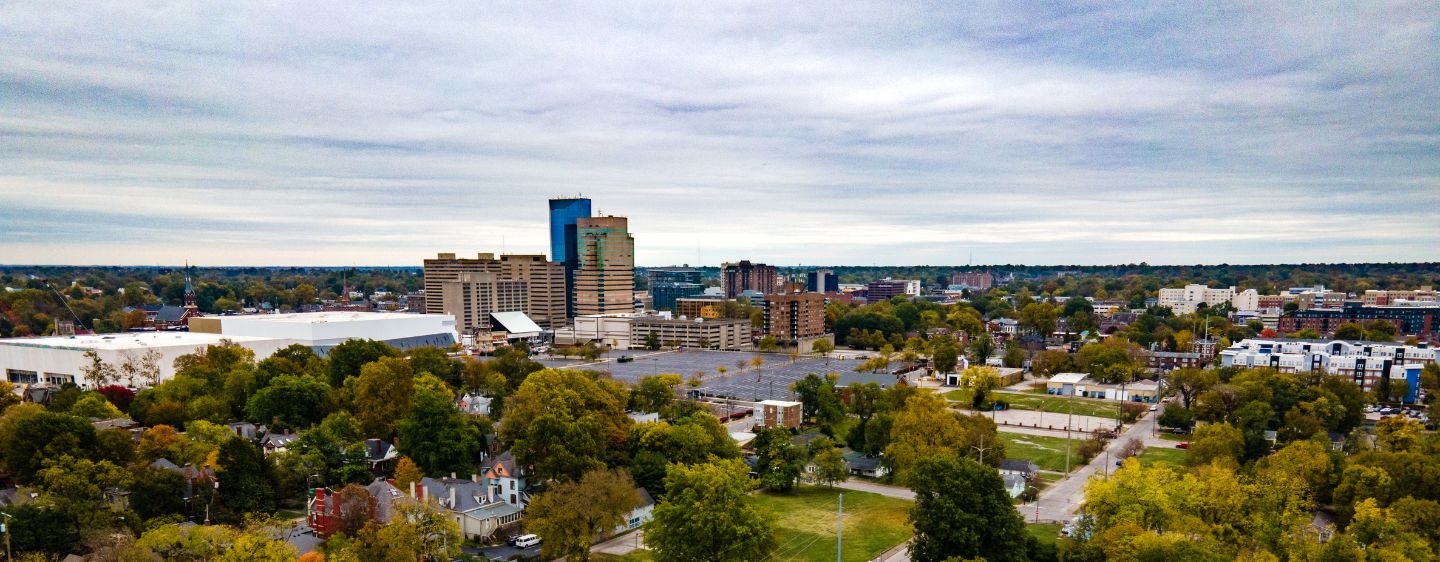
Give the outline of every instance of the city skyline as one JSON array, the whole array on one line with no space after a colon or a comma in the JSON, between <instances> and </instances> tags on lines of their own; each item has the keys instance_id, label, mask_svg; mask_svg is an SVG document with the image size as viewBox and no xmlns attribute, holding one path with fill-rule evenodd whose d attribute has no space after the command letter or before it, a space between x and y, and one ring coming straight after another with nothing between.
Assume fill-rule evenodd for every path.
<instances>
[{"instance_id":1,"label":"city skyline","mask_svg":"<svg viewBox=\"0 0 1440 562\"><path fill-rule=\"evenodd\" d=\"M638 266L708 265L743 259L777 265L1335 263L1440 260L1440 136L1440 58L1432 47L1440 27L1440 5L1425 2L1234 9L1219 7L959 8L877 5L840 10L818 5L649 7L624 4L549 11L539 7L344 9L332 6L153 8L118 2L63 12L45 4L20 2L0 26L0 262L15 264L414 266L438 252L550 253L546 199L580 193L594 201L595 215L628 216Z\"/></svg>"}]
</instances>

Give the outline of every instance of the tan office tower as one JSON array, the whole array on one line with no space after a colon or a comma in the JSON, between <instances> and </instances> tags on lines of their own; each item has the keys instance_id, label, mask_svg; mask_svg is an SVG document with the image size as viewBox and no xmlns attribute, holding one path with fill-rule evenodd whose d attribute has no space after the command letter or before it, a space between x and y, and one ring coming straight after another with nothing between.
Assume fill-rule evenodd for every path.
<instances>
[{"instance_id":1,"label":"tan office tower","mask_svg":"<svg viewBox=\"0 0 1440 562\"><path fill-rule=\"evenodd\" d=\"M552 328L563 326L565 322L565 282L563 264L547 261L543 255L503 255L498 259L491 253L480 253L476 259L458 258L452 253L440 253L437 258L423 260L426 297L425 312L455 315L458 330L463 334L491 331L489 315L495 312L522 311L542 327Z\"/></svg>"},{"instance_id":2,"label":"tan office tower","mask_svg":"<svg viewBox=\"0 0 1440 562\"><path fill-rule=\"evenodd\" d=\"M628 222L625 217L583 217L577 219L577 228L579 263L574 275L575 315L625 313L634 312L634 239L628 232Z\"/></svg>"}]
</instances>

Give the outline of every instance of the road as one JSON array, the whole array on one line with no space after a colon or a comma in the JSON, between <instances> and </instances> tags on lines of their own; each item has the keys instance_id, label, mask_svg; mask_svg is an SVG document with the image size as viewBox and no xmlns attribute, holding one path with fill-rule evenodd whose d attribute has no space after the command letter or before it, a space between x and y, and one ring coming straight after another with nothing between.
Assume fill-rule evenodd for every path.
<instances>
[{"instance_id":1,"label":"road","mask_svg":"<svg viewBox=\"0 0 1440 562\"><path fill-rule=\"evenodd\" d=\"M1074 471L1066 478L1054 484L1042 491L1038 500L1039 508L1037 512L1035 503L1016 506L1029 523L1037 519L1041 521L1068 521L1084 500L1084 484L1094 475L1107 475L1111 469L1119 451L1130 438L1139 438L1143 442L1149 442L1154 431L1159 412L1151 412L1126 429L1119 436L1108 444L1104 452L1098 455L1088 464Z\"/></svg>"}]
</instances>

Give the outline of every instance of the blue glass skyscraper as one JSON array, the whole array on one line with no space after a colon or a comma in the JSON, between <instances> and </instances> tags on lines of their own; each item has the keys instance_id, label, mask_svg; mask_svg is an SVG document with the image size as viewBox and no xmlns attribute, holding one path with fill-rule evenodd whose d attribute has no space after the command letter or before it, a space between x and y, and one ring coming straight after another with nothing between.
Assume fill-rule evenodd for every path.
<instances>
[{"instance_id":1,"label":"blue glass skyscraper","mask_svg":"<svg viewBox=\"0 0 1440 562\"><path fill-rule=\"evenodd\" d=\"M574 272L579 264L577 219L591 217L591 200L587 198L559 198L549 200L551 255L551 260L560 262L564 264L566 280L566 317L574 317Z\"/></svg>"}]
</instances>

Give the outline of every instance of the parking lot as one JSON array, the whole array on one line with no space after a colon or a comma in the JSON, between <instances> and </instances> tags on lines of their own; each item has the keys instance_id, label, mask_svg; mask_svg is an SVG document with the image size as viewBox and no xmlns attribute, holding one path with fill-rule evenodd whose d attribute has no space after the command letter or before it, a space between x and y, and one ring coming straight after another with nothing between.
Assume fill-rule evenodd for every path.
<instances>
[{"instance_id":1,"label":"parking lot","mask_svg":"<svg viewBox=\"0 0 1440 562\"><path fill-rule=\"evenodd\" d=\"M787 355L778 353L733 352L708 350L612 352L599 361L536 358L548 367L583 369L603 372L617 380L633 382L644 376L671 373L679 374L688 379L698 374L702 382L699 390L703 395L747 400L790 400L795 398L789 386L809 374L837 373L842 384L873 382L886 386L894 384L896 376L884 374L857 373L852 370L861 360L813 357L803 357L793 360ZM626 354L634 360L622 364L617 360ZM764 361L758 368L752 364L757 356Z\"/></svg>"}]
</instances>

